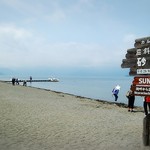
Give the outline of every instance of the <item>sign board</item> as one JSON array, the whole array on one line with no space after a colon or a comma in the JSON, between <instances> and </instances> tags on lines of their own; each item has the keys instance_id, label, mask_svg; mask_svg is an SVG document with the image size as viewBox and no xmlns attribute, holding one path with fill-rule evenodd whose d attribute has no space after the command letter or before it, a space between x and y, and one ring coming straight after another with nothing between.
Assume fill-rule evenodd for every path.
<instances>
[{"instance_id":1,"label":"sign board","mask_svg":"<svg viewBox=\"0 0 150 150\"><path fill-rule=\"evenodd\" d=\"M135 42L134 47L137 48L141 47L141 45L149 44L150 42L150 37L143 37L145 38L140 38L135 40Z\"/></svg>"},{"instance_id":2,"label":"sign board","mask_svg":"<svg viewBox=\"0 0 150 150\"><path fill-rule=\"evenodd\" d=\"M143 96L150 95L150 76L137 76L139 77L134 77L134 79L131 86L131 90L134 91L134 95L139 96Z\"/></svg>"},{"instance_id":3,"label":"sign board","mask_svg":"<svg viewBox=\"0 0 150 150\"><path fill-rule=\"evenodd\" d=\"M150 74L150 69L137 69L137 74Z\"/></svg>"},{"instance_id":4,"label":"sign board","mask_svg":"<svg viewBox=\"0 0 150 150\"><path fill-rule=\"evenodd\" d=\"M130 89L133 91L135 96L150 96L150 37L146 37L144 38L136 39L134 44L134 48L128 49L124 59L122 61L121 67L124 68L130 68L130 70L129 75L133 75L135 76Z\"/></svg>"},{"instance_id":5,"label":"sign board","mask_svg":"<svg viewBox=\"0 0 150 150\"><path fill-rule=\"evenodd\" d=\"M150 85L148 86L141 85L143 86L135 85L137 86L132 85L131 88L132 91L134 91L134 95L137 96L150 96Z\"/></svg>"},{"instance_id":6,"label":"sign board","mask_svg":"<svg viewBox=\"0 0 150 150\"><path fill-rule=\"evenodd\" d=\"M130 75L131 75L150 74L150 37L144 37L146 38L136 39L135 42L134 47L136 48L132 48L127 50L126 59L123 59L122 62L121 67L124 68L130 68L129 76Z\"/></svg>"}]
</instances>

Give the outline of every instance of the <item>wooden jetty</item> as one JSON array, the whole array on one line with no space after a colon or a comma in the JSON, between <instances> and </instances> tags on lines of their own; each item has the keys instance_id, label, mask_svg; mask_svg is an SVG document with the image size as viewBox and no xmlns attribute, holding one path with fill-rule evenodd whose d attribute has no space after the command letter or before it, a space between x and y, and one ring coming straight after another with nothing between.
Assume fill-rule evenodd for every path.
<instances>
[{"instance_id":1,"label":"wooden jetty","mask_svg":"<svg viewBox=\"0 0 150 150\"><path fill-rule=\"evenodd\" d=\"M18 83L23 82L31 82L29 83L34 82L59 82L59 80L57 79L46 79L48 80L44 79L39 79L31 80L27 80L23 79L25 80L19 80L14 82L20 82ZM0 80L3 82L13 82L10 80Z\"/></svg>"}]
</instances>

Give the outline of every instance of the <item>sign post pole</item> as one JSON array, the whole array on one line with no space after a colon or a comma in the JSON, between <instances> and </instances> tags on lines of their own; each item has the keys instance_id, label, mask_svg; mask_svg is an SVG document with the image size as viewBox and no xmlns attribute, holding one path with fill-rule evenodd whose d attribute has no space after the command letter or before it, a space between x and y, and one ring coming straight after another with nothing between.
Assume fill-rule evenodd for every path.
<instances>
[{"instance_id":1,"label":"sign post pole","mask_svg":"<svg viewBox=\"0 0 150 150\"><path fill-rule=\"evenodd\" d=\"M134 76L134 80L133 81L130 89L132 90L135 96L150 96L150 37L143 37L145 38L136 39L134 44L134 48L129 49L127 50L126 59L123 59L122 62L121 67L124 68L130 68L130 70L129 75ZM144 146L150 146L150 114L148 114L143 120L143 142Z\"/></svg>"}]
</instances>

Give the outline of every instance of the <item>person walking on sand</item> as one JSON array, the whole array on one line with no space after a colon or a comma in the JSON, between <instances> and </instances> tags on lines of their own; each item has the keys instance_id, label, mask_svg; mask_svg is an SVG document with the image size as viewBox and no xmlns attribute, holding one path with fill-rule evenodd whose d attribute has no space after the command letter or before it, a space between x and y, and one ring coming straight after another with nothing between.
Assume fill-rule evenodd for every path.
<instances>
[{"instance_id":1,"label":"person walking on sand","mask_svg":"<svg viewBox=\"0 0 150 150\"><path fill-rule=\"evenodd\" d=\"M120 90L120 86L118 84L114 89L113 87L112 94L114 95L115 99L116 102L118 99L118 94Z\"/></svg>"},{"instance_id":2,"label":"person walking on sand","mask_svg":"<svg viewBox=\"0 0 150 150\"><path fill-rule=\"evenodd\" d=\"M148 115L148 107L149 109L149 113L150 111L150 96L145 96L143 100L143 104L144 110L145 115Z\"/></svg>"},{"instance_id":3,"label":"person walking on sand","mask_svg":"<svg viewBox=\"0 0 150 150\"><path fill-rule=\"evenodd\" d=\"M129 90L126 95L126 96L128 99L128 112L133 112L134 106L135 97L133 91L131 90Z\"/></svg>"}]
</instances>

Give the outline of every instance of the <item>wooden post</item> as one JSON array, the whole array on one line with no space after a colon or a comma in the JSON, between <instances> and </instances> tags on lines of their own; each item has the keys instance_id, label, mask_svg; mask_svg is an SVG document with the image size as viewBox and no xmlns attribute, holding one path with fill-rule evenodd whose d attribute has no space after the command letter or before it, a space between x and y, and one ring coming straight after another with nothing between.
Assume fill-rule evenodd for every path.
<instances>
[{"instance_id":1,"label":"wooden post","mask_svg":"<svg viewBox=\"0 0 150 150\"><path fill-rule=\"evenodd\" d=\"M150 146L150 114L148 114L143 120L143 137L142 135L143 139L143 145L146 146Z\"/></svg>"},{"instance_id":2,"label":"wooden post","mask_svg":"<svg viewBox=\"0 0 150 150\"><path fill-rule=\"evenodd\" d=\"M149 95L150 97L150 76L147 75L150 75L150 37L143 37L145 38L136 39L134 44L134 48L128 49L124 59L122 61L121 67L124 68L130 68L129 76L130 75L144 75L142 76L144 77L140 76L140 80L139 78L134 78L134 80L131 86L131 90L133 90L135 96L145 96ZM148 114L143 120L143 142L144 146L150 146L150 114Z\"/></svg>"}]
</instances>

